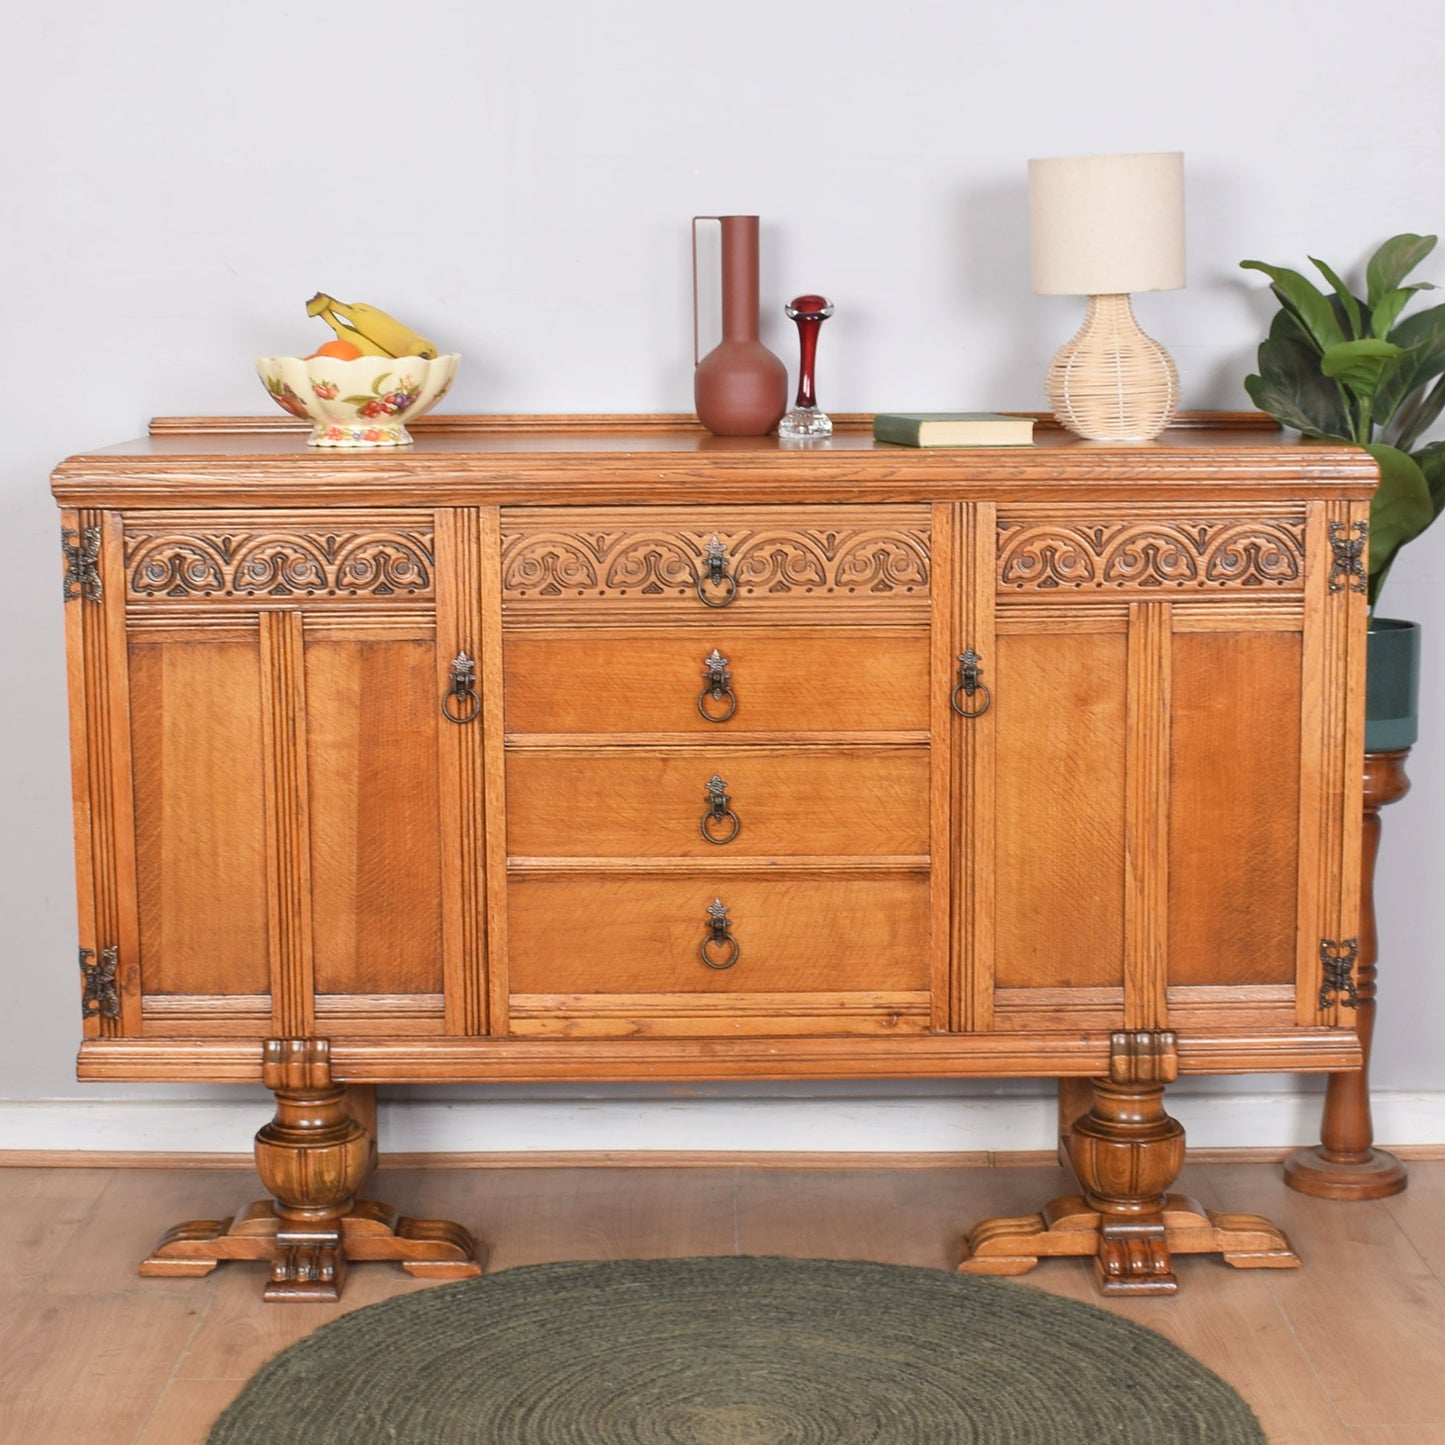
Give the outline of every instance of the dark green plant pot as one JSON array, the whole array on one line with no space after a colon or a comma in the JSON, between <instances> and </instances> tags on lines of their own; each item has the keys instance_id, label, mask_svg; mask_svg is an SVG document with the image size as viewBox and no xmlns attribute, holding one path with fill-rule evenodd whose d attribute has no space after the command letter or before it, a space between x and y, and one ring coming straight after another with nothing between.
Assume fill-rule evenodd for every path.
<instances>
[{"instance_id":1,"label":"dark green plant pot","mask_svg":"<svg viewBox=\"0 0 1445 1445\"><path fill-rule=\"evenodd\" d=\"M1421 624L1396 619L1374 618L1370 623L1367 642L1365 751L1369 753L1395 751L1412 747L1417 738Z\"/></svg>"}]
</instances>

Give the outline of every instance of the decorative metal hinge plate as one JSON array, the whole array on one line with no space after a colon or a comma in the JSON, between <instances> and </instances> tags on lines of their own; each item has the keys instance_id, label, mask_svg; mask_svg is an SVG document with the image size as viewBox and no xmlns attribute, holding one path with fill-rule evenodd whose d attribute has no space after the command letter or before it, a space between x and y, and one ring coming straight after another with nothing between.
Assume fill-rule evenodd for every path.
<instances>
[{"instance_id":1,"label":"decorative metal hinge plate","mask_svg":"<svg viewBox=\"0 0 1445 1445\"><path fill-rule=\"evenodd\" d=\"M99 526L87 526L78 534L72 529L62 528L62 549L66 564L64 583L64 598L67 602L79 598L96 603L102 602L103 589L99 566L101 543L101 530Z\"/></svg>"},{"instance_id":2,"label":"decorative metal hinge plate","mask_svg":"<svg viewBox=\"0 0 1445 1445\"><path fill-rule=\"evenodd\" d=\"M1365 563L1369 531L1368 522L1358 522L1348 525L1332 520L1329 524L1329 536L1333 559L1328 586L1331 592L1347 590L1367 592L1367 575Z\"/></svg>"},{"instance_id":3,"label":"decorative metal hinge plate","mask_svg":"<svg viewBox=\"0 0 1445 1445\"><path fill-rule=\"evenodd\" d=\"M1358 1008L1358 994L1353 974L1358 952L1358 938L1350 938L1342 941L1322 939L1320 945L1320 957L1322 968L1322 983L1319 998L1319 1006L1322 1010L1337 1006Z\"/></svg>"},{"instance_id":4,"label":"decorative metal hinge plate","mask_svg":"<svg viewBox=\"0 0 1445 1445\"><path fill-rule=\"evenodd\" d=\"M98 962L92 949L79 949L79 963L83 980L83 994L82 1003L83 1015L87 1017L94 1015L109 1019L119 1019L121 1012L120 994L117 981L118 947L113 945L102 950Z\"/></svg>"}]
</instances>

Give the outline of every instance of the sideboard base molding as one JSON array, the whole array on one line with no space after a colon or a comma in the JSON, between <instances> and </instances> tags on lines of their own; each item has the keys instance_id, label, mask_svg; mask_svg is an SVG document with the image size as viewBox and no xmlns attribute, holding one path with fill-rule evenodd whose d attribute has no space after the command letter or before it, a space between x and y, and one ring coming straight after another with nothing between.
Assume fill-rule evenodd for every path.
<instances>
[{"instance_id":1,"label":"sideboard base molding","mask_svg":"<svg viewBox=\"0 0 1445 1445\"><path fill-rule=\"evenodd\" d=\"M814 1080L1093 1077L1108 1068L1109 1032L1062 1036L1042 1033L930 1034L882 1039L851 1037L708 1039L705 1052L690 1040L518 1040L478 1037L431 1037L424 1039L334 1039L331 1044L332 1075L350 1084L446 1084L753 1079ZM76 1074L81 1081L259 1083L262 1055L260 1041L117 1037L88 1039L80 1046ZM1183 1036L1179 1043L1180 1074L1341 1072L1361 1067L1358 1035L1338 1028L1318 1027L1242 1036Z\"/></svg>"}]
</instances>

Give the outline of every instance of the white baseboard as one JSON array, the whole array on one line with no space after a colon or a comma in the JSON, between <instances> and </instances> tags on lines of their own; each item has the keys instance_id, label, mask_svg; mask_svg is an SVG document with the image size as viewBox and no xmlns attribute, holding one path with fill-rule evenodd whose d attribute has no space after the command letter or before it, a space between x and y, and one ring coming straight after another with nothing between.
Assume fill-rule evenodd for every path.
<instances>
[{"instance_id":1,"label":"white baseboard","mask_svg":"<svg viewBox=\"0 0 1445 1445\"><path fill-rule=\"evenodd\" d=\"M984 1097L926 1092L855 1096L833 1089L815 1096L667 1097L664 1091L579 1097L556 1094L452 1098L381 1098L380 1128L382 1152L417 1153L631 1152L942 1153L1048 1150L1054 1145L1055 1105L1051 1091ZM255 1130L270 1116L265 1095L240 1100L118 1100L0 1101L0 1151L248 1153ZM1184 1087L1169 1090L1168 1108L1185 1126L1190 1147L1201 1149L1285 1148L1318 1142L1320 1099L1315 1091L1193 1092ZM1372 1099L1376 1142L1383 1147L1445 1145L1445 1091L1381 1091Z\"/></svg>"}]
</instances>

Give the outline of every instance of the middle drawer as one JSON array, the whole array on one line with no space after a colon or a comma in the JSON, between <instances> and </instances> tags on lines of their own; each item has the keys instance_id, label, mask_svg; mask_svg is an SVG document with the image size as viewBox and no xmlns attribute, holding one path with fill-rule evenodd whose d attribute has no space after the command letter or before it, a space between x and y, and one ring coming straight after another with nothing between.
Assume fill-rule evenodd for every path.
<instances>
[{"instance_id":1,"label":"middle drawer","mask_svg":"<svg viewBox=\"0 0 1445 1445\"><path fill-rule=\"evenodd\" d=\"M802 627L748 628L714 625L649 629L517 630L503 638L505 728L508 733L576 734L677 733L722 737L726 732L830 732L923 731L929 726L928 631L921 627L885 628Z\"/></svg>"},{"instance_id":2,"label":"middle drawer","mask_svg":"<svg viewBox=\"0 0 1445 1445\"><path fill-rule=\"evenodd\" d=\"M698 747L681 748L575 749L512 749L507 756L507 852L514 857L677 857L718 859L732 857L927 855L929 848L929 753L925 747Z\"/></svg>"}]
</instances>

